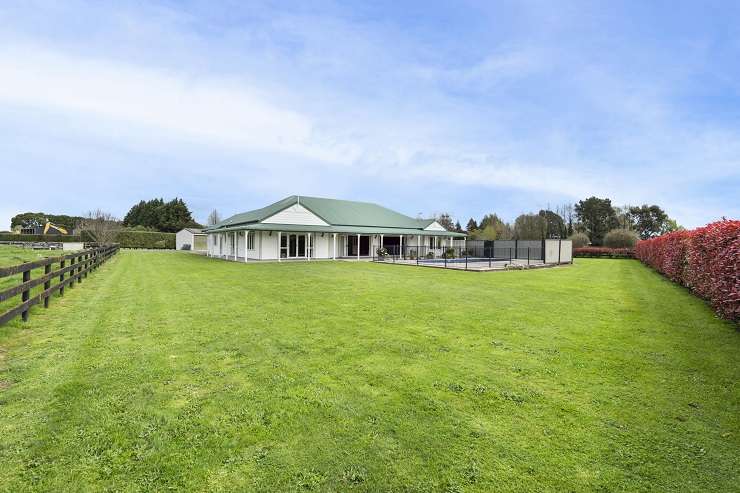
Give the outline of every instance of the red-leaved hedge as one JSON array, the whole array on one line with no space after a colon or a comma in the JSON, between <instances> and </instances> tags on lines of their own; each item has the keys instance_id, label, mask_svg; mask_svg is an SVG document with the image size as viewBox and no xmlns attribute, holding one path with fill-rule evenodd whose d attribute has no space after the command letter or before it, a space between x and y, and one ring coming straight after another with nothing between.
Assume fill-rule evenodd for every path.
<instances>
[{"instance_id":1,"label":"red-leaved hedge","mask_svg":"<svg viewBox=\"0 0 740 493\"><path fill-rule=\"evenodd\" d=\"M638 243L635 249L636 257L670 279L689 288L697 295L710 301L717 313L730 320L736 321L740 320L740 220L722 220L691 231L678 231Z\"/></svg>"},{"instance_id":2,"label":"red-leaved hedge","mask_svg":"<svg viewBox=\"0 0 740 493\"><path fill-rule=\"evenodd\" d=\"M594 257L617 258L634 258L634 250L631 248L620 248L598 247L581 247L573 249L573 256L577 258L580 257Z\"/></svg>"}]
</instances>

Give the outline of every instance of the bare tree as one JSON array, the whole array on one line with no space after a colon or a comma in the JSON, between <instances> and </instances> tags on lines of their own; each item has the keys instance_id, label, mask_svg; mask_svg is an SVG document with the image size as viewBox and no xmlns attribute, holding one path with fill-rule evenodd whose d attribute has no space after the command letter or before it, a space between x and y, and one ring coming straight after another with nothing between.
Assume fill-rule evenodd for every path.
<instances>
[{"instance_id":1,"label":"bare tree","mask_svg":"<svg viewBox=\"0 0 740 493\"><path fill-rule=\"evenodd\" d=\"M88 234L93 241L101 245L105 245L114 243L116 234L120 228L120 222L112 215L99 209L95 209L97 210L88 212L78 225L78 229Z\"/></svg>"},{"instance_id":2,"label":"bare tree","mask_svg":"<svg viewBox=\"0 0 740 493\"><path fill-rule=\"evenodd\" d=\"M208 226L212 226L221 222L221 217L219 212L215 209L213 209L211 213L208 216L207 220L207 224Z\"/></svg>"},{"instance_id":3,"label":"bare tree","mask_svg":"<svg viewBox=\"0 0 740 493\"><path fill-rule=\"evenodd\" d=\"M572 203L566 203L559 206L557 212L563 219L565 223L567 231L568 237L574 233L574 217L575 219L574 207Z\"/></svg>"}]
</instances>

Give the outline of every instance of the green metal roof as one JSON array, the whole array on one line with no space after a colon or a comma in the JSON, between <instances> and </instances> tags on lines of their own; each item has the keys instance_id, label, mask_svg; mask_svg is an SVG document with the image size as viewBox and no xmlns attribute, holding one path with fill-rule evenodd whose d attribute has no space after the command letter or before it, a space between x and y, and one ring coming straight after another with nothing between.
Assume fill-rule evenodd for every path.
<instances>
[{"instance_id":1,"label":"green metal roof","mask_svg":"<svg viewBox=\"0 0 740 493\"><path fill-rule=\"evenodd\" d=\"M435 220L433 219L415 219L374 203L301 196L291 196L263 208L235 215L206 230L207 231L219 231L253 229L279 231L309 231L378 234L413 234L449 236L466 236L462 234L442 231L427 232L423 230ZM330 225L330 227L291 225L261 224L262 221L297 203L301 205Z\"/></svg>"},{"instance_id":2,"label":"green metal roof","mask_svg":"<svg viewBox=\"0 0 740 493\"><path fill-rule=\"evenodd\" d=\"M250 230L263 231L304 232L327 233L360 234L414 235L429 236L449 236L462 238L467 235L461 233L445 231L427 231L420 229L398 228L387 228L367 226L338 226L300 225L255 223L251 224L246 224L223 227L210 231L225 232Z\"/></svg>"}]
</instances>

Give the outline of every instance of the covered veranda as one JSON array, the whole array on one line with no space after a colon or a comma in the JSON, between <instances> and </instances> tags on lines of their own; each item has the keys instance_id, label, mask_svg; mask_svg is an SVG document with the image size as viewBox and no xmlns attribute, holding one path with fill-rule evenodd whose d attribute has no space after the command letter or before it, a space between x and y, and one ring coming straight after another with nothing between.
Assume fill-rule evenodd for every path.
<instances>
[{"instance_id":1,"label":"covered veranda","mask_svg":"<svg viewBox=\"0 0 740 493\"><path fill-rule=\"evenodd\" d=\"M292 228L288 227L267 229L262 225L252 225L261 227L244 227L209 233L207 256L228 260L245 262L256 261L309 261L318 259L345 260L371 260L376 256L379 248L384 248L390 253L399 254L405 248L417 246L438 250L442 252L444 248L465 246L465 238L456 238L445 232L440 233L411 231L408 235L406 231L365 232L361 231L329 231L303 226Z\"/></svg>"}]
</instances>

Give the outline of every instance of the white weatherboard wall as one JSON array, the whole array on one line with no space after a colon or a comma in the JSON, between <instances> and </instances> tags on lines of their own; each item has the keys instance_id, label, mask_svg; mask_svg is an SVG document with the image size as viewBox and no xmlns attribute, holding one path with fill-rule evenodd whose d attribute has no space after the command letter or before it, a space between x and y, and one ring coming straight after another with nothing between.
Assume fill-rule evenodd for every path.
<instances>
[{"instance_id":1,"label":"white weatherboard wall","mask_svg":"<svg viewBox=\"0 0 740 493\"><path fill-rule=\"evenodd\" d=\"M309 225L328 226L328 224L320 218L298 203L293 205L263 220L262 223L275 224Z\"/></svg>"},{"instance_id":2,"label":"white weatherboard wall","mask_svg":"<svg viewBox=\"0 0 740 493\"><path fill-rule=\"evenodd\" d=\"M270 236L270 232L262 231L261 234L261 247L262 251L261 255L261 259L278 259L278 232L273 231ZM260 248L260 245L257 245L258 249Z\"/></svg>"},{"instance_id":3,"label":"white weatherboard wall","mask_svg":"<svg viewBox=\"0 0 740 493\"><path fill-rule=\"evenodd\" d=\"M184 228L176 233L176 249L181 250L183 245L187 244L193 247L194 239L193 234Z\"/></svg>"},{"instance_id":4,"label":"white weatherboard wall","mask_svg":"<svg viewBox=\"0 0 740 493\"><path fill-rule=\"evenodd\" d=\"M425 228L425 230L430 231L446 231L444 227L440 225L436 220L429 225Z\"/></svg>"},{"instance_id":5,"label":"white weatherboard wall","mask_svg":"<svg viewBox=\"0 0 740 493\"><path fill-rule=\"evenodd\" d=\"M572 240L545 240L545 263L569 263L572 259Z\"/></svg>"}]
</instances>

